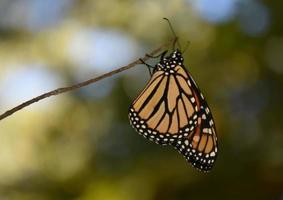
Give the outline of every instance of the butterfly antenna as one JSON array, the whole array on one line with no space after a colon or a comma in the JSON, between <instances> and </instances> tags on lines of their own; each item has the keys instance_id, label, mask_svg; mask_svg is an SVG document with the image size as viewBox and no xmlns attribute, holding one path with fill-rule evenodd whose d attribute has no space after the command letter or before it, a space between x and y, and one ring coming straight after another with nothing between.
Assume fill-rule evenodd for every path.
<instances>
[{"instance_id":1,"label":"butterfly antenna","mask_svg":"<svg viewBox=\"0 0 283 200\"><path fill-rule=\"evenodd\" d=\"M169 26L172 33L175 38L174 45L174 47L176 42L178 46L181 51L181 45L180 44L177 36L169 19L168 18L164 18L162 19L166 20Z\"/></svg>"}]
</instances>

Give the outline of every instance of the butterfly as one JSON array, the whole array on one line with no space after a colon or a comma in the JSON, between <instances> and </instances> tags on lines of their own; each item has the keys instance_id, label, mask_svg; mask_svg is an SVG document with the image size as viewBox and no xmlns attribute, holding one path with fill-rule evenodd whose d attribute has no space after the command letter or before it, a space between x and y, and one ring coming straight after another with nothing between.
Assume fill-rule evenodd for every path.
<instances>
[{"instance_id":1,"label":"butterfly","mask_svg":"<svg viewBox=\"0 0 283 200\"><path fill-rule=\"evenodd\" d=\"M143 90L133 102L129 109L129 119L131 124L135 130L146 138L158 144L174 146L186 159L194 167L205 172L210 171L213 166L217 155L218 147L215 124L210 110L204 97L190 74L186 69L184 65L184 59L179 49L175 49L172 53L166 56L167 50L162 54L160 60L155 66L150 79Z\"/></svg>"}]
</instances>

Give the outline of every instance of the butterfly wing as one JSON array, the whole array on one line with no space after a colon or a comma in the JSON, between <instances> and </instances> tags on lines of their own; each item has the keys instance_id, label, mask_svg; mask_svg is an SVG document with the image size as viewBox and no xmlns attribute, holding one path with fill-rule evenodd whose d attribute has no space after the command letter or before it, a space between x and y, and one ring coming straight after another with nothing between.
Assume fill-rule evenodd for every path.
<instances>
[{"instance_id":1,"label":"butterfly wing","mask_svg":"<svg viewBox=\"0 0 283 200\"><path fill-rule=\"evenodd\" d=\"M154 141L159 144L166 145L173 145L179 152L183 154L190 163L195 167L203 171L210 171L216 158L217 150L217 140L216 131L213 119L207 104L204 98L193 79L183 65L183 59L181 53L176 49L172 54L167 57L162 59L156 66L154 73L145 88L133 102L129 110L129 118L132 125L138 133L150 140Z\"/></svg>"},{"instance_id":2,"label":"butterfly wing","mask_svg":"<svg viewBox=\"0 0 283 200\"><path fill-rule=\"evenodd\" d=\"M188 81L187 81L191 88L194 98L195 103L196 101L196 106L195 110L197 111L196 120L194 122L196 126L194 128L188 136L180 138L175 145L179 152L183 154L186 158L193 166L202 171L209 171L213 167L217 154L218 148L216 130L213 118L210 110L205 99L196 84L192 77L188 73Z\"/></svg>"},{"instance_id":3,"label":"butterfly wing","mask_svg":"<svg viewBox=\"0 0 283 200\"><path fill-rule=\"evenodd\" d=\"M176 79L177 72L168 73L163 70L155 71L145 88L132 104L129 111L129 118L132 125L139 133L150 140L155 141L156 143L165 145L174 143L179 138L189 135L189 131L193 129L193 123L192 119L195 113L194 106L195 108L196 103L191 102L192 92L187 84L185 79ZM181 89L180 85L184 85Z\"/></svg>"}]
</instances>

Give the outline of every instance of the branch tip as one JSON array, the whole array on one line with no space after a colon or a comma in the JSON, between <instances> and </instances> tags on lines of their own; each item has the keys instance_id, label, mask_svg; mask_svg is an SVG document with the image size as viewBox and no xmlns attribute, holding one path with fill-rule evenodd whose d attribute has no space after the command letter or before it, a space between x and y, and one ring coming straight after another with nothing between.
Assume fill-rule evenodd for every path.
<instances>
[{"instance_id":1,"label":"branch tip","mask_svg":"<svg viewBox=\"0 0 283 200\"><path fill-rule=\"evenodd\" d=\"M133 62L125 66L123 66L94 78L69 86L56 89L45 93L31 99L22 103L19 105L7 111L0 115L0 121L8 117L26 107L27 107L32 104L40 101L44 99L49 97L54 96L83 87L91 84L116 74L129 69L137 65L143 63L139 60L141 59L144 61L148 60L150 58L148 55L153 56L159 52L164 48L169 46L169 45L173 43L174 44L177 40L176 36L174 39L166 43L149 53L147 56L147 54L142 58L140 58Z\"/></svg>"}]
</instances>

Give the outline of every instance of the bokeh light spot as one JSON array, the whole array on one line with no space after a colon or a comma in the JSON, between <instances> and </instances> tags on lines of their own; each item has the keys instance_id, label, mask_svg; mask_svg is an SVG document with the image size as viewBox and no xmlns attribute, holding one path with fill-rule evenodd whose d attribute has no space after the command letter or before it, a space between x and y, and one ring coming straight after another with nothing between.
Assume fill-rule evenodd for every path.
<instances>
[{"instance_id":1,"label":"bokeh light spot","mask_svg":"<svg viewBox=\"0 0 283 200\"><path fill-rule=\"evenodd\" d=\"M247 34L251 36L258 36L264 33L268 30L270 23L270 16L268 10L264 5L257 1L254 1L250 0L252 1L242 1L239 5L239 11L238 15L239 15L240 26L243 31Z\"/></svg>"},{"instance_id":2,"label":"bokeh light spot","mask_svg":"<svg viewBox=\"0 0 283 200\"><path fill-rule=\"evenodd\" d=\"M27 64L19 67L18 69L8 70L2 76L0 83L0 94L1 110L9 107L14 106L33 97L37 96L49 90L52 90L62 85L62 81L56 75L56 74L44 67L40 64ZM52 101L44 101L41 103L36 106L46 107L46 103Z\"/></svg>"},{"instance_id":3,"label":"bokeh light spot","mask_svg":"<svg viewBox=\"0 0 283 200\"><path fill-rule=\"evenodd\" d=\"M226 22L232 19L234 16L236 12L236 6L237 0L213 0L215 1L207 0L200 0L198 1L194 1L194 4L197 11L201 17L209 22L216 23L221 23Z\"/></svg>"}]
</instances>

